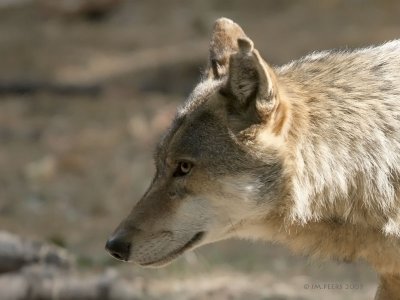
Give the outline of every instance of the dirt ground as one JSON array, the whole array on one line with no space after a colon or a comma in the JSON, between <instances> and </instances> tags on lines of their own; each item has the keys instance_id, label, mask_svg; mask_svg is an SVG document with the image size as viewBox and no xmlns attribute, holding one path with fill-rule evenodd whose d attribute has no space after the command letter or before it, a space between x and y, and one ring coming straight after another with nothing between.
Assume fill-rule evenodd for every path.
<instances>
[{"instance_id":1,"label":"dirt ground","mask_svg":"<svg viewBox=\"0 0 400 300\"><path fill-rule=\"evenodd\" d=\"M265 58L273 65L288 62L309 52L333 48L350 48L376 44L400 37L400 1L376 1L368 0L284 1L187 1L125 0L104 16L61 13L46 9L36 1L21 1L22 5L0 5L0 228L25 236L48 241L61 245L77 255L80 267L87 272L97 272L111 268L136 284L151 299L322 299L371 299L376 286L374 273L362 263L347 265L331 262L311 262L306 258L293 256L278 245L232 241L211 245L188 254L167 268L158 270L145 270L113 261L103 250L106 237L140 197L149 183L153 174L152 150L158 138L168 125L175 111L198 79L207 56L207 44L213 20L221 16L229 17L240 23ZM327 284L339 284L342 288L328 288Z\"/></svg>"}]
</instances>

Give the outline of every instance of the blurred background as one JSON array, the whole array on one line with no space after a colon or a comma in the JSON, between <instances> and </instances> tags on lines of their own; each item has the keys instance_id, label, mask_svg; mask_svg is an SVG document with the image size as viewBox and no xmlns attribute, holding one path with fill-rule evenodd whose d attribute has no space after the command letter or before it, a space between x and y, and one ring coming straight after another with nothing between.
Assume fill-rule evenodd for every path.
<instances>
[{"instance_id":1,"label":"blurred background","mask_svg":"<svg viewBox=\"0 0 400 300\"><path fill-rule=\"evenodd\" d=\"M105 239L141 197L153 175L152 151L160 135L167 127L178 105L183 101L195 84L206 62L209 38L213 21L222 16L234 19L253 40L265 59L272 65L280 65L313 51L335 48L361 47L398 38L400 34L400 2L393 0L254 1L222 0L166 1L144 0L0 0L0 299L311 299L372 299L376 285L376 277L370 268L362 263L347 265L343 263L312 261L303 257L294 256L278 245L240 241L230 241L208 246L186 254L168 267L161 269L145 269L115 261L104 252ZM340 284L335 289L323 284Z\"/></svg>"}]
</instances>

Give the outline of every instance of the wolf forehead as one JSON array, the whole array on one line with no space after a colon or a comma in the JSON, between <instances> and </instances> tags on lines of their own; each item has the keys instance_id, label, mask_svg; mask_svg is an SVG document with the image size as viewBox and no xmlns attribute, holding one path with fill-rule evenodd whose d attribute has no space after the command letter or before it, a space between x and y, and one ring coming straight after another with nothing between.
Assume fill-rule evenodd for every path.
<instances>
[{"instance_id":1,"label":"wolf forehead","mask_svg":"<svg viewBox=\"0 0 400 300\"><path fill-rule=\"evenodd\" d=\"M271 177L279 177L282 171L282 163L281 158L276 149L264 149L263 155L256 153L231 130L229 123L229 109L231 98L220 95L220 90L226 86L226 79L205 79L198 84L183 105L179 108L172 124L156 147L155 156L156 164L161 167L165 166L167 158L179 160L184 159L194 159L215 174L233 174L247 171L255 175L259 175L262 180L271 181Z\"/></svg>"},{"instance_id":2,"label":"wolf forehead","mask_svg":"<svg viewBox=\"0 0 400 300\"><path fill-rule=\"evenodd\" d=\"M179 107L172 124L156 146L155 156L158 161L165 160L170 152L177 154L186 154L195 157L201 156L205 149L208 153L223 150L224 145L231 138L224 128L224 122L221 116L217 111L218 103L223 104L222 96L219 95L219 90L225 85L223 80L204 79L194 89L181 107ZM223 139L225 143L221 143ZM217 145L220 148L216 149Z\"/></svg>"},{"instance_id":3,"label":"wolf forehead","mask_svg":"<svg viewBox=\"0 0 400 300\"><path fill-rule=\"evenodd\" d=\"M183 105L178 110L177 114L177 118L184 117L193 112L205 104L209 103L211 96L218 94L218 92L226 83L226 79L217 79L219 80L207 78L198 83L197 85L187 99Z\"/></svg>"}]
</instances>

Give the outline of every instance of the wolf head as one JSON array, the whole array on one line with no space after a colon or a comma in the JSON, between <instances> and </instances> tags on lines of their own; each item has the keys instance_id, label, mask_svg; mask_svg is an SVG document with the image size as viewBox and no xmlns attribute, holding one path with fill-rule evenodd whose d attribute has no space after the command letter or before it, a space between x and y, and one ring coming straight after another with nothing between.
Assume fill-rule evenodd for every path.
<instances>
[{"instance_id":1,"label":"wolf head","mask_svg":"<svg viewBox=\"0 0 400 300\"><path fill-rule=\"evenodd\" d=\"M107 250L118 259L135 262L143 266L159 266L168 263L185 251L201 245L236 236L246 236L246 227L262 221L279 208L280 201L285 195L285 139L288 128L290 107L282 98L277 78L272 68L263 60L251 41L237 24L225 17L215 21L211 42L208 65L203 79L196 87L176 116L170 128L157 146L155 157L156 173L150 186L142 198L117 228L106 244Z\"/></svg>"}]
</instances>

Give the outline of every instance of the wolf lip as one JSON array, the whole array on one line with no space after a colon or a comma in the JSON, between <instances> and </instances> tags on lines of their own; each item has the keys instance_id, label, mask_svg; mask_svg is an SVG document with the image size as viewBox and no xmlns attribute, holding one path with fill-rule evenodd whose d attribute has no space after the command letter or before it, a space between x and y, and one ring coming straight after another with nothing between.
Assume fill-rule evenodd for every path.
<instances>
[{"instance_id":1,"label":"wolf lip","mask_svg":"<svg viewBox=\"0 0 400 300\"><path fill-rule=\"evenodd\" d=\"M198 243L203 237L205 233L204 231L196 233L186 244L185 244L181 247L175 250L174 250L162 258L154 261L142 263L138 263L142 266L154 266L166 264L168 262L169 262L187 250L188 250L194 247L194 245Z\"/></svg>"}]
</instances>

